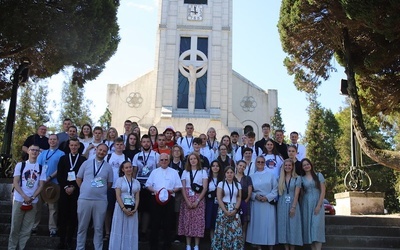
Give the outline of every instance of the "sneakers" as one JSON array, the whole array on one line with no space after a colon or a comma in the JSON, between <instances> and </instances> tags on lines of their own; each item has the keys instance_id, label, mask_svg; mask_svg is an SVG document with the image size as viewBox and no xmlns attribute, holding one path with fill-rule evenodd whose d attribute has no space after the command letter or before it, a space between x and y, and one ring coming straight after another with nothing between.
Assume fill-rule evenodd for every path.
<instances>
[{"instance_id":1,"label":"sneakers","mask_svg":"<svg viewBox=\"0 0 400 250\"><path fill-rule=\"evenodd\" d=\"M194 248L194 250L199 250L199 246L197 245L195 245Z\"/></svg>"},{"instance_id":2,"label":"sneakers","mask_svg":"<svg viewBox=\"0 0 400 250\"><path fill-rule=\"evenodd\" d=\"M189 245L187 245L186 248L186 250L191 250L191 246Z\"/></svg>"},{"instance_id":3,"label":"sneakers","mask_svg":"<svg viewBox=\"0 0 400 250\"><path fill-rule=\"evenodd\" d=\"M57 235L57 231L55 230L50 230L50 237L56 237Z\"/></svg>"}]
</instances>

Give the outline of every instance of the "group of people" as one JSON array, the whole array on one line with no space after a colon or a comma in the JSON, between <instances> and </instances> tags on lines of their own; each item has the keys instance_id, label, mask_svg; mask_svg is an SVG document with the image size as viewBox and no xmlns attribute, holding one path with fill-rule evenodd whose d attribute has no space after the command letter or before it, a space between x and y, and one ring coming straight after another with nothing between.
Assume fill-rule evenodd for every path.
<instances>
[{"instance_id":1,"label":"group of people","mask_svg":"<svg viewBox=\"0 0 400 250\"><path fill-rule=\"evenodd\" d=\"M69 118L63 121L63 132L46 136L46 126L39 126L37 134L28 137L22 149L27 154L27 159L17 164L14 173L14 196L9 249L24 248L31 233L35 233L40 218L42 203L47 202L49 211L49 237L60 236L59 249L81 249L85 249L87 231L91 220L94 231L93 242L95 249L102 249L104 240L109 240L109 249L138 249L138 241L150 240L150 249L155 250L162 244L163 249L170 249L173 240L184 240L187 250L198 250L201 238L209 231L211 240L211 249L244 249L245 241L259 248L283 243L286 249L292 249L309 243L313 249L320 249L325 240L323 199L325 194L324 176L317 173L309 159L305 158L305 147L297 142L299 136L295 131L290 134L291 144L285 144L283 130L275 130L275 141L270 136L270 124L262 124L263 138L257 141L255 133L251 131L241 137L237 131L225 136L218 142L215 128L209 128L207 132L194 137L194 124L188 123L185 127L185 135L168 126L161 134L155 126L148 128L148 133L141 136L141 130L137 124L128 120L124 122L124 133L120 136L115 128L105 129L84 124L79 131Z\"/></svg>"}]
</instances>

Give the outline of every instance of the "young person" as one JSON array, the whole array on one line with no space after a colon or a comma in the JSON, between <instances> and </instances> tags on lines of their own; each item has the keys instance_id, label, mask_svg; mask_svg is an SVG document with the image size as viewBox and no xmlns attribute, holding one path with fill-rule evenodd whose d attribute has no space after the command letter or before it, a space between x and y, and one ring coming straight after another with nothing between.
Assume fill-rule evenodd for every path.
<instances>
[{"instance_id":1,"label":"young person","mask_svg":"<svg viewBox=\"0 0 400 250\"><path fill-rule=\"evenodd\" d=\"M255 138L255 133L251 131L246 134L247 141L246 139L246 144L238 148L238 149L235 155L235 162L236 162L243 159L243 151L245 147L250 148L253 150L252 159L253 161L259 156L263 153L262 148L258 147L254 144Z\"/></svg>"},{"instance_id":2,"label":"young person","mask_svg":"<svg viewBox=\"0 0 400 250\"><path fill-rule=\"evenodd\" d=\"M303 244L311 244L311 250L321 250L322 245L325 241L325 213L323 203L326 190L325 179L321 173L316 173L314 167L309 159L305 158L301 160L301 162L305 175L301 177L302 181L302 186L304 190L304 194L302 196L301 207L303 227Z\"/></svg>"},{"instance_id":3,"label":"young person","mask_svg":"<svg viewBox=\"0 0 400 250\"><path fill-rule=\"evenodd\" d=\"M93 132L93 140L85 150L86 151L82 154L89 160L94 159L96 156L96 152L97 146L101 144L103 140L102 139L103 134L103 130L101 127L97 126L98 127L94 127Z\"/></svg>"},{"instance_id":4,"label":"young person","mask_svg":"<svg viewBox=\"0 0 400 250\"><path fill-rule=\"evenodd\" d=\"M252 179L244 174L246 170L246 166L247 164L244 160L240 160L237 164L237 168L236 169L237 171L235 176L237 181L241 184L242 190L242 196L240 208L240 214L242 226L243 237L245 240L246 236L248 223L250 219L250 215L249 211L250 207L250 200L252 193L253 186L252 181Z\"/></svg>"},{"instance_id":5,"label":"young person","mask_svg":"<svg viewBox=\"0 0 400 250\"><path fill-rule=\"evenodd\" d=\"M113 205L115 206L110 237L109 249L112 250L138 249L138 212L137 214L140 198L140 183L134 178L132 165L130 161L124 161L119 168L119 178L117 178L115 185L116 201Z\"/></svg>"},{"instance_id":6,"label":"young person","mask_svg":"<svg viewBox=\"0 0 400 250\"><path fill-rule=\"evenodd\" d=\"M195 153L190 153L187 158L185 169L181 177L183 189L182 192L184 200L181 204L181 210L179 218L178 235L182 235L186 237L186 250L191 250L191 243L193 237L195 240L194 250L199 250L200 238L204 237L205 221L205 203L204 199L207 191L208 179L207 173L202 167L199 155Z\"/></svg>"},{"instance_id":7,"label":"young person","mask_svg":"<svg viewBox=\"0 0 400 250\"><path fill-rule=\"evenodd\" d=\"M234 167L229 166L224 170L225 180L218 183L217 194L218 205L219 205L214 237L212 238L211 247L212 250L229 249L244 249L244 241L242 231L242 227L239 212L241 201L242 188L235 178Z\"/></svg>"},{"instance_id":8,"label":"young person","mask_svg":"<svg viewBox=\"0 0 400 250\"><path fill-rule=\"evenodd\" d=\"M93 140L93 133L91 125L86 123L87 124L82 125L78 138L78 139L84 146L84 148L82 152L85 152L86 150L86 149Z\"/></svg>"},{"instance_id":9,"label":"young person","mask_svg":"<svg viewBox=\"0 0 400 250\"><path fill-rule=\"evenodd\" d=\"M73 249L75 246L73 239L76 235L76 228L78 224L77 217L77 204L79 193L80 191L76 181L76 176L81 166L85 160L87 159L78 152L80 145L79 141L76 139L70 139L69 142L70 153L61 157L58 163L57 172L57 179L59 183L61 192L60 193L60 197L58 203L58 234L60 238L59 249Z\"/></svg>"},{"instance_id":10,"label":"young person","mask_svg":"<svg viewBox=\"0 0 400 250\"><path fill-rule=\"evenodd\" d=\"M266 163L266 170L269 171L274 174L274 176L278 179L279 179L280 169L283 163L283 160L278 151L276 150L274 141L271 139L267 139L266 142L264 149L264 153L263 155L265 159Z\"/></svg>"},{"instance_id":11,"label":"young person","mask_svg":"<svg viewBox=\"0 0 400 250\"><path fill-rule=\"evenodd\" d=\"M158 130L156 126L150 126L148 130L148 134L151 142L151 146L153 150L157 148L158 147L157 142L158 144L158 134L159 136Z\"/></svg>"},{"instance_id":12,"label":"young person","mask_svg":"<svg viewBox=\"0 0 400 250\"><path fill-rule=\"evenodd\" d=\"M206 224L205 228L210 231L210 238L212 239L214 235L215 224L217 215L218 205L217 194L216 196L218 183L224 179L224 173L222 168L218 161L214 160L211 164L208 180L208 191L206 197Z\"/></svg>"},{"instance_id":13,"label":"young person","mask_svg":"<svg viewBox=\"0 0 400 250\"><path fill-rule=\"evenodd\" d=\"M278 192L280 197L277 204L278 238L278 243L284 244L285 250L295 250L295 245L301 246L303 245L302 234L302 229L300 207L298 203L301 186L301 177L298 177L295 171L294 162L290 159L286 159L281 170L278 186Z\"/></svg>"},{"instance_id":14,"label":"young person","mask_svg":"<svg viewBox=\"0 0 400 250\"><path fill-rule=\"evenodd\" d=\"M194 136L193 138L194 127L192 123L187 123L185 127L186 135L185 137L180 137L180 138L176 140L177 144L183 148L185 156L186 156L190 153L193 152L193 142Z\"/></svg>"},{"instance_id":15,"label":"young person","mask_svg":"<svg viewBox=\"0 0 400 250\"><path fill-rule=\"evenodd\" d=\"M46 180L46 176L42 172L44 167L38 165L37 160L40 151L40 147L37 145L31 145L28 149L28 160L24 162L19 162L16 166L14 172L13 184L14 188L14 196L12 208L11 228L8 243L8 249L25 249L26 244L30 237L31 231L34 223L36 211L36 204L38 201L38 197Z\"/></svg>"},{"instance_id":16,"label":"young person","mask_svg":"<svg viewBox=\"0 0 400 250\"><path fill-rule=\"evenodd\" d=\"M107 190L107 198L108 202L106 215L105 222L105 235L104 240L109 240L110 236L112 217L114 211L116 199L116 195L115 188L116 182L119 177L119 173L120 167L122 163L129 160L129 158L123 154L124 148L125 148L123 138L117 137L113 144L114 152L107 155L106 160L111 166L113 171L113 184L110 189Z\"/></svg>"},{"instance_id":17,"label":"young person","mask_svg":"<svg viewBox=\"0 0 400 250\"><path fill-rule=\"evenodd\" d=\"M123 152L129 159L132 162L135 155L140 152L140 146L141 148L140 141L140 140L137 134L133 133L131 133L130 135L129 133L127 140L125 144L125 148Z\"/></svg>"},{"instance_id":18,"label":"young person","mask_svg":"<svg viewBox=\"0 0 400 250\"><path fill-rule=\"evenodd\" d=\"M118 138L118 134L117 130L113 127L110 127L107 131L105 140L103 140L103 143L107 145L109 149L108 152L109 155L115 151L114 144L115 140Z\"/></svg>"}]
</instances>

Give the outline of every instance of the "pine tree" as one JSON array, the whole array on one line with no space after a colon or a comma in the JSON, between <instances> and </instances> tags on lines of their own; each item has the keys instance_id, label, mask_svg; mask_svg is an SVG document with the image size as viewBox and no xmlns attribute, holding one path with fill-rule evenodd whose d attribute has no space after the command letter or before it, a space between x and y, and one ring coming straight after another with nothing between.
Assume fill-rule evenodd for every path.
<instances>
[{"instance_id":1,"label":"pine tree","mask_svg":"<svg viewBox=\"0 0 400 250\"><path fill-rule=\"evenodd\" d=\"M24 142L29 135L36 133L36 129L32 123L31 114L33 104L32 99L33 94L34 96L34 90L33 85L28 83L26 86L20 88L20 92L19 97L17 101L18 103L16 111L16 120L13 133L13 139L12 152L13 158L19 161L22 156L22 151L21 149Z\"/></svg>"},{"instance_id":2,"label":"pine tree","mask_svg":"<svg viewBox=\"0 0 400 250\"><path fill-rule=\"evenodd\" d=\"M19 160L22 155L22 146L27 137L31 135L36 133L39 126L45 124L49 122L50 114L48 110L48 89L46 83L33 83L31 82L20 88L20 92L19 97L17 101L18 103L16 111L16 120L13 133L13 141L12 154L14 159Z\"/></svg>"},{"instance_id":3,"label":"pine tree","mask_svg":"<svg viewBox=\"0 0 400 250\"><path fill-rule=\"evenodd\" d=\"M272 134L273 134L276 132L274 131L279 129L285 131L284 125L281 113L281 108L279 107L278 106L275 110L274 115L271 119L271 124Z\"/></svg>"},{"instance_id":4,"label":"pine tree","mask_svg":"<svg viewBox=\"0 0 400 250\"><path fill-rule=\"evenodd\" d=\"M32 105L32 115L31 117L33 125L34 128L38 128L40 125L48 123L50 121L50 117L52 112L48 110L48 92L49 94L47 83L45 82L39 82L36 86L34 93L33 98L34 105Z\"/></svg>"},{"instance_id":5,"label":"pine tree","mask_svg":"<svg viewBox=\"0 0 400 250\"><path fill-rule=\"evenodd\" d=\"M79 85L69 83L69 82L64 81L61 96L61 100L60 119L61 121L67 118L71 119L75 125L79 127L86 123L92 124L92 120L90 116L90 107L93 103L85 98L85 89L78 86ZM62 125L62 122L58 123Z\"/></svg>"},{"instance_id":6,"label":"pine tree","mask_svg":"<svg viewBox=\"0 0 400 250\"><path fill-rule=\"evenodd\" d=\"M313 163L317 171L322 172L326 180L327 191L327 195L331 200L333 197L333 188L336 184L337 177L337 173L335 170L335 161L338 153L335 147L335 143L341 133L339 125L331 111L324 109L316 99L316 96L309 96L310 104L309 109L308 107L309 120L307 124L307 128L305 134L305 140L307 144L307 155Z\"/></svg>"},{"instance_id":7,"label":"pine tree","mask_svg":"<svg viewBox=\"0 0 400 250\"><path fill-rule=\"evenodd\" d=\"M105 111L101 117L99 119L100 126L104 128L108 128L107 129L111 127L112 114L111 113L108 108L108 106Z\"/></svg>"}]
</instances>

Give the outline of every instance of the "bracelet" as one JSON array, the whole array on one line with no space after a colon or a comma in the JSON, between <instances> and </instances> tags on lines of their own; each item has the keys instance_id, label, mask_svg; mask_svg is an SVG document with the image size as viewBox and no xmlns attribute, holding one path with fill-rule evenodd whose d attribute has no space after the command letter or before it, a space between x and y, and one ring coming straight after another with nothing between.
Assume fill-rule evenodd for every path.
<instances>
[{"instance_id":1,"label":"bracelet","mask_svg":"<svg viewBox=\"0 0 400 250\"><path fill-rule=\"evenodd\" d=\"M29 197L34 200L36 197L34 196Z\"/></svg>"},{"instance_id":2,"label":"bracelet","mask_svg":"<svg viewBox=\"0 0 400 250\"><path fill-rule=\"evenodd\" d=\"M122 212L125 208L125 206L121 207L121 208Z\"/></svg>"}]
</instances>

